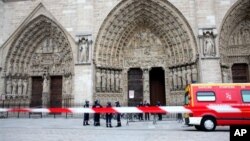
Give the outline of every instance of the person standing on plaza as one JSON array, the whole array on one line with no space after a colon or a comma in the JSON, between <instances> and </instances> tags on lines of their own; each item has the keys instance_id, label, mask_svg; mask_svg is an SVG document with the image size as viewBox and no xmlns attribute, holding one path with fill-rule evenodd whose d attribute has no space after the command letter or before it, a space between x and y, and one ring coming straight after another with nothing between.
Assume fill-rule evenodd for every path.
<instances>
[{"instance_id":1,"label":"person standing on plaza","mask_svg":"<svg viewBox=\"0 0 250 141\"><path fill-rule=\"evenodd\" d=\"M112 113L106 113L106 127L110 127L111 128L112 127L111 123L112 117ZM107 106L105 107L110 108L112 107L111 102L107 102Z\"/></svg>"},{"instance_id":2,"label":"person standing on plaza","mask_svg":"<svg viewBox=\"0 0 250 141\"><path fill-rule=\"evenodd\" d=\"M143 120L143 113L140 113L138 114L139 120ZM141 103L137 106L139 107L143 107L143 102L139 102Z\"/></svg>"},{"instance_id":3,"label":"person standing on plaza","mask_svg":"<svg viewBox=\"0 0 250 141\"><path fill-rule=\"evenodd\" d=\"M158 120L161 121L162 119L162 113L158 113ZM155 106L161 106L161 105L160 101L157 101L157 105Z\"/></svg>"},{"instance_id":4,"label":"person standing on plaza","mask_svg":"<svg viewBox=\"0 0 250 141\"><path fill-rule=\"evenodd\" d=\"M150 117L148 112L146 112L145 115L145 120L150 120ZM150 105L146 100L144 103L144 107L149 107Z\"/></svg>"},{"instance_id":5,"label":"person standing on plaza","mask_svg":"<svg viewBox=\"0 0 250 141\"><path fill-rule=\"evenodd\" d=\"M100 113L94 113L94 126L100 126ZM95 100L94 104L92 108L102 108L102 106L100 105L98 100Z\"/></svg>"},{"instance_id":6,"label":"person standing on plaza","mask_svg":"<svg viewBox=\"0 0 250 141\"><path fill-rule=\"evenodd\" d=\"M83 126L89 125L88 120L89 122L89 113L84 113ZM89 101L85 101L84 108L89 108Z\"/></svg>"},{"instance_id":7,"label":"person standing on plaza","mask_svg":"<svg viewBox=\"0 0 250 141\"><path fill-rule=\"evenodd\" d=\"M117 113L117 126L115 127L121 127L121 114L119 113ZM116 107L120 107L120 105L119 101L116 101L115 103Z\"/></svg>"}]
</instances>

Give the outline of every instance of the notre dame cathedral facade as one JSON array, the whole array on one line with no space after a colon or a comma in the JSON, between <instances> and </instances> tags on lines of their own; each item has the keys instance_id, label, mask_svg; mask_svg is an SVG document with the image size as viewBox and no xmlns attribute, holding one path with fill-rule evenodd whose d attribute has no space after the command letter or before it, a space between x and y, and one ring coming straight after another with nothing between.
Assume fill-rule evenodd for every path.
<instances>
[{"instance_id":1,"label":"notre dame cathedral facade","mask_svg":"<svg viewBox=\"0 0 250 141\"><path fill-rule=\"evenodd\" d=\"M184 87L190 83L206 83L249 82L250 44L250 0L244 0L66 0L0 0L0 104L24 104L34 107L57 107L81 104L86 100L92 101L98 99L102 103L118 101L123 105L133 106L144 100L154 105L158 100L164 105L181 105L183 101Z\"/></svg>"}]
</instances>

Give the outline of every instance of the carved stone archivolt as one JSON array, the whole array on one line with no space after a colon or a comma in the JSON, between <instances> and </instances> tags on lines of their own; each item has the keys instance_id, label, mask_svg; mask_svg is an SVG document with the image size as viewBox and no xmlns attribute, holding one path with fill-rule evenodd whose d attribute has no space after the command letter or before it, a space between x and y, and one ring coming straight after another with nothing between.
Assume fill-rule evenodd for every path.
<instances>
[{"instance_id":1,"label":"carved stone archivolt","mask_svg":"<svg viewBox=\"0 0 250 141\"><path fill-rule=\"evenodd\" d=\"M187 73L190 73L188 80L192 81L193 80L197 81L197 77L191 78L192 72L197 74L197 71L192 70L192 65L186 65L189 64L196 64L197 47L194 36L190 27L185 19L175 7L167 1L161 0L145 0L141 1L129 0L124 0L119 3L111 12L105 20L100 29L94 47L94 61L97 68L96 71L96 95L100 96L99 92L109 94L112 89L112 78L113 80L112 74L118 72L118 77L121 79L115 79L114 82L119 81L123 84L123 88L119 88L121 93L123 93L123 100L126 100L128 92L127 87L127 71L131 68L141 68L143 71L143 94L143 99L149 101L150 97L149 86L149 80L145 78L149 77L149 69L155 67L161 67L165 70L170 69L172 71L164 75L172 77L171 79L166 76L166 82L175 84L167 85L166 89L172 86L171 91L181 87L183 90L183 86L187 80L182 82L182 78L186 77ZM111 69L118 67L119 71Z\"/></svg>"},{"instance_id":2,"label":"carved stone archivolt","mask_svg":"<svg viewBox=\"0 0 250 141\"><path fill-rule=\"evenodd\" d=\"M219 40L219 47L221 59L222 75L223 81L228 82L226 81L231 81L232 75L230 71L231 69L230 67L237 63L244 63L249 64L250 62L249 58L250 54L250 17L249 13L250 5L250 1L248 0L240 0L235 3L229 11L227 15L225 17L223 21L222 26L220 33Z\"/></svg>"},{"instance_id":3,"label":"carved stone archivolt","mask_svg":"<svg viewBox=\"0 0 250 141\"><path fill-rule=\"evenodd\" d=\"M40 76L42 77L45 73L51 76L56 75L60 75L65 77L63 83L72 83L72 77L68 77L73 75L73 57L70 45L64 32L55 22L48 18L42 15L40 15L27 24L18 34L13 42L10 47L8 52L4 70L5 82L5 93L11 95L23 95L28 96L30 95L31 79L28 79L32 76ZM68 89L63 91L68 94L72 92L72 88L67 88ZM71 85L66 86L71 87Z\"/></svg>"}]
</instances>

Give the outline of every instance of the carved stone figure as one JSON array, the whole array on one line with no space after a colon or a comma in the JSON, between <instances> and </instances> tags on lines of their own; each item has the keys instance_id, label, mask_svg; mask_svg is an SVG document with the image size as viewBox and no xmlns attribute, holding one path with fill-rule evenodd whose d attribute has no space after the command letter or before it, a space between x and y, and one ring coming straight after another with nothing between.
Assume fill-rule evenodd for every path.
<instances>
[{"instance_id":1,"label":"carved stone figure","mask_svg":"<svg viewBox=\"0 0 250 141\"><path fill-rule=\"evenodd\" d=\"M12 90L11 94L16 94L17 90L17 84L16 79L13 79L12 82Z\"/></svg>"},{"instance_id":2,"label":"carved stone figure","mask_svg":"<svg viewBox=\"0 0 250 141\"><path fill-rule=\"evenodd\" d=\"M178 89L182 88L182 75L181 68L179 68L176 70L178 71L177 74L178 72L177 76L178 74L177 79L177 85Z\"/></svg>"},{"instance_id":3,"label":"carved stone figure","mask_svg":"<svg viewBox=\"0 0 250 141\"><path fill-rule=\"evenodd\" d=\"M204 41L204 56L215 56L215 47L212 37L211 38L208 34Z\"/></svg>"},{"instance_id":4,"label":"carved stone figure","mask_svg":"<svg viewBox=\"0 0 250 141\"><path fill-rule=\"evenodd\" d=\"M99 92L101 88L101 74L100 69L97 69L96 74L96 83L97 81L96 86L98 92Z\"/></svg>"},{"instance_id":5,"label":"carved stone figure","mask_svg":"<svg viewBox=\"0 0 250 141\"><path fill-rule=\"evenodd\" d=\"M172 90L173 90L173 75L171 70L169 74L168 81L169 89Z\"/></svg>"},{"instance_id":6,"label":"carved stone figure","mask_svg":"<svg viewBox=\"0 0 250 141\"><path fill-rule=\"evenodd\" d=\"M115 71L115 91L118 92L119 92L119 80L118 71Z\"/></svg>"},{"instance_id":7,"label":"carved stone figure","mask_svg":"<svg viewBox=\"0 0 250 141\"><path fill-rule=\"evenodd\" d=\"M198 73L195 65L192 65L192 82L197 82L198 78Z\"/></svg>"},{"instance_id":8,"label":"carved stone figure","mask_svg":"<svg viewBox=\"0 0 250 141\"><path fill-rule=\"evenodd\" d=\"M182 67L182 88L185 88L187 84L186 74L186 70L185 67Z\"/></svg>"},{"instance_id":9,"label":"carved stone figure","mask_svg":"<svg viewBox=\"0 0 250 141\"><path fill-rule=\"evenodd\" d=\"M186 73L187 77L186 75L187 79L187 84L191 84L192 82L192 72L190 66L187 66L187 73L186 71L187 75Z\"/></svg>"},{"instance_id":10,"label":"carved stone figure","mask_svg":"<svg viewBox=\"0 0 250 141\"><path fill-rule=\"evenodd\" d=\"M27 88L28 84L27 79L24 79L23 82L23 90L22 94L25 95L27 95Z\"/></svg>"},{"instance_id":11,"label":"carved stone figure","mask_svg":"<svg viewBox=\"0 0 250 141\"><path fill-rule=\"evenodd\" d=\"M105 71L108 73L106 73L107 81L107 85L106 89L109 93L110 89L110 70Z\"/></svg>"},{"instance_id":12,"label":"carved stone figure","mask_svg":"<svg viewBox=\"0 0 250 141\"><path fill-rule=\"evenodd\" d=\"M84 39L80 41L79 46L79 62L88 62L88 57L89 59L88 55L89 51L89 47L88 40Z\"/></svg>"},{"instance_id":13,"label":"carved stone figure","mask_svg":"<svg viewBox=\"0 0 250 141\"><path fill-rule=\"evenodd\" d=\"M174 68L173 71L173 84L174 90L177 89L177 80L178 74L177 73L177 69Z\"/></svg>"},{"instance_id":14,"label":"carved stone figure","mask_svg":"<svg viewBox=\"0 0 250 141\"><path fill-rule=\"evenodd\" d=\"M115 87L114 80L115 82L114 78L115 80L114 76L115 77L114 75L114 71L112 69L110 72L110 78L111 86L110 84L111 88L111 91L114 92L115 91Z\"/></svg>"},{"instance_id":15,"label":"carved stone figure","mask_svg":"<svg viewBox=\"0 0 250 141\"><path fill-rule=\"evenodd\" d=\"M49 91L49 82L46 74L45 76L44 74L43 79L43 93L48 93Z\"/></svg>"},{"instance_id":16,"label":"carved stone figure","mask_svg":"<svg viewBox=\"0 0 250 141\"><path fill-rule=\"evenodd\" d=\"M102 90L103 92L106 91L106 69L105 71L103 68L101 77L102 85Z\"/></svg>"},{"instance_id":17,"label":"carved stone figure","mask_svg":"<svg viewBox=\"0 0 250 141\"><path fill-rule=\"evenodd\" d=\"M18 82L18 95L21 95L22 93L23 84L22 83L22 79L19 79Z\"/></svg>"},{"instance_id":18,"label":"carved stone figure","mask_svg":"<svg viewBox=\"0 0 250 141\"><path fill-rule=\"evenodd\" d=\"M11 93L12 82L10 76L7 80L6 85L6 92L7 94L11 94L12 92Z\"/></svg>"}]
</instances>

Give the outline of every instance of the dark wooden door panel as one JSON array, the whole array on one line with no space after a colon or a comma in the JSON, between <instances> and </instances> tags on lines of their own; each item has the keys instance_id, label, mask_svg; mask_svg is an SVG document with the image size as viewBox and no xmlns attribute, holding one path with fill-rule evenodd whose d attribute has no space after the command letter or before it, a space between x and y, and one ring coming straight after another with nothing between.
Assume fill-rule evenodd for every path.
<instances>
[{"instance_id":1,"label":"dark wooden door panel","mask_svg":"<svg viewBox=\"0 0 250 141\"><path fill-rule=\"evenodd\" d=\"M62 76L52 76L51 78L50 97L50 107L62 107Z\"/></svg>"},{"instance_id":2,"label":"dark wooden door panel","mask_svg":"<svg viewBox=\"0 0 250 141\"><path fill-rule=\"evenodd\" d=\"M43 81L42 77L32 77L32 87L31 100L30 107L42 107L42 90L43 86L42 85Z\"/></svg>"},{"instance_id":3,"label":"dark wooden door panel","mask_svg":"<svg viewBox=\"0 0 250 141\"><path fill-rule=\"evenodd\" d=\"M136 106L141 102L143 101L143 84L142 75L142 71L141 69L133 68L134 69L130 69L128 73L128 91L134 91L134 98L132 99L129 98L129 93L128 96L128 106Z\"/></svg>"},{"instance_id":4,"label":"dark wooden door panel","mask_svg":"<svg viewBox=\"0 0 250 141\"><path fill-rule=\"evenodd\" d=\"M165 88L165 81L164 70L161 68L152 68L152 70L150 72L150 102L152 105L156 105L158 100L161 104L162 105L166 105Z\"/></svg>"},{"instance_id":5,"label":"dark wooden door panel","mask_svg":"<svg viewBox=\"0 0 250 141\"><path fill-rule=\"evenodd\" d=\"M233 82L236 83L242 83L249 82L249 74L248 65L246 64L234 64L232 67L232 72Z\"/></svg>"}]
</instances>

